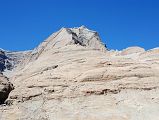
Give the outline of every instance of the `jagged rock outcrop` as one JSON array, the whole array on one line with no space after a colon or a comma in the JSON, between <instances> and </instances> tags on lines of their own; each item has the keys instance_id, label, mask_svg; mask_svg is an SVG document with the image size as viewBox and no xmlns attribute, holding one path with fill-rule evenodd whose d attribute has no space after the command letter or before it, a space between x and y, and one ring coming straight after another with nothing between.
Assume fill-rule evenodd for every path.
<instances>
[{"instance_id":1,"label":"jagged rock outcrop","mask_svg":"<svg viewBox=\"0 0 159 120\"><path fill-rule=\"evenodd\" d=\"M52 35L36 48L32 51L28 52L22 61L12 72L10 79L10 81L14 84L15 88L10 94L7 100L8 103L12 103L12 105L0 107L0 118L3 120L32 120L84 120L143 120L158 119L159 97L159 53L158 48L147 51L139 47L134 47L128 48L122 51L108 51L104 44L102 44L97 33L82 26L78 28L63 28Z\"/></svg>"},{"instance_id":2,"label":"jagged rock outcrop","mask_svg":"<svg viewBox=\"0 0 159 120\"><path fill-rule=\"evenodd\" d=\"M1 73L0 75L0 104L4 104L5 100L7 99L10 92L14 89L13 84L10 83L7 77L4 77Z\"/></svg>"},{"instance_id":3,"label":"jagged rock outcrop","mask_svg":"<svg viewBox=\"0 0 159 120\"><path fill-rule=\"evenodd\" d=\"M22 62L24 58L27 58L27 55L32 51L25 51L17 52L7 51L0 49L0 72L3 72L4 74L8 74L6 73L12 71L13 68L16 68L17 65L21 63L21 60Z\"/></svg>"},{"instance_id":4,"label":"jagged rock outcrop","mask_svg":"<svg viewBox=\"0 0 159 120\"><path fill-rule=\"evenodd\" d=\"M8 63L8 61L6 61L7 57L5 54L6 53L2 50L0 50L0 72L2 72L7 68L9 68L6 66L9 66L5 64Z\"/></svg>"},{"instance_id":5,"label":"jagged rock outcrop","mask_svg":"<svg viewBox=\"0 0 159 120\"><path fill-rule=\"evenodd\" d=\"M13 84L9 81L9 77L8 79L10 73L12 72L13 68L15 68L23 59L29 51L19 52L15 52L7 51L0 49L0 104L4 104L5 100L7 99L9 94L14 88Z\"/></svg>"}]
</instances>

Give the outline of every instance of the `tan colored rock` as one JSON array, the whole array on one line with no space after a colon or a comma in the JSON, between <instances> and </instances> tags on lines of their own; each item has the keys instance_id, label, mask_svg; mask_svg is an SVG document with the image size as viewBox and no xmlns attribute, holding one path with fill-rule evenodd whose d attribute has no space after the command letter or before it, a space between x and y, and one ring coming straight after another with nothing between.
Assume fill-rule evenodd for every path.
<instances>
[{"instance_id":1,"label":"tan colored rock","mask_svg":"<svg viewBox=\"0 0 159 120\"><path fill-rule=\"evenodd\" d=\"M139 47L130 47L125 49L121 52L121 55L127 55L134 54L146 52L145 51L143 48Z\"/></svg>"},{"instance_id":2,"label":"tan colored rock","mask_svg":"<svg viewBox=\"0 0 159 120\"><path fill-rule=\"evenodd\" d=\"M84 27L68 29L64 28L52 35L29 54L24 60L11 74L11 81L16 88L10 93L8 101L13 102L13 105L0 107L0 116L1 120L79 120L155 120L159 119L158 115L159 113L159 65L157 59L151 56L158 56L158 51L153 52L145 51L141 48L131 48L121 51L107 51L101 43L96 32L90 31ZM79 36L85 37L82 40ZM148 57L142 57L146 55Z\"/></svg>"}]
</instances>

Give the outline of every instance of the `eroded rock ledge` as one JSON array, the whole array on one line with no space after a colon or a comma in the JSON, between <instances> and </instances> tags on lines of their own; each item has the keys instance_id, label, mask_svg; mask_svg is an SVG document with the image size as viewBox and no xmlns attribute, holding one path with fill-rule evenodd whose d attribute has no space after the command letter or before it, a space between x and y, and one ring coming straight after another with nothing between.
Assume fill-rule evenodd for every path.
<instances>
[{"instance_id":1,"label":"eroded rock ledge","mask_svg":"<svg viewBox=\"0 0 159 120\"><path fill-rule=\"evenodd\" d=\"M12 83L8 81L10 80L9 79L1 74L0 75L0 104L4 104L6 99L7 99L9 94L14 88Z\"/></svg>"}]
</instances>

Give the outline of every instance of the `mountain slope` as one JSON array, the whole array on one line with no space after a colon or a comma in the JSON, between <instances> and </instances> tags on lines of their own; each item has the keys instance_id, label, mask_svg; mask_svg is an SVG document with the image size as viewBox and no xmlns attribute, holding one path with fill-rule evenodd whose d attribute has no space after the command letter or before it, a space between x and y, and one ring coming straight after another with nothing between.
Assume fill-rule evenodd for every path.
<instances>
[{"instance_id":1,"label":"mountain slope","mask_svg":"<svg viewBox=\"0 0 159 120\"><path fill-rule=\"evenodd\" d=\"M36 48L28 53L27 55L22 61L12 72L10 79L15 88L10 94L6 102L9 106L1 106L0 109L1 113L0 114L2 120L32 120L84 120L138 120L136 119L143 120L158 119L159 85L159 49L153 49L146 52L143 48L135 47L131 47L121 51L108 51L104 44L102 44L97 33L82 26L78 28L63 28L59 31L53 34Z\"/></svg>"}]
</instances>

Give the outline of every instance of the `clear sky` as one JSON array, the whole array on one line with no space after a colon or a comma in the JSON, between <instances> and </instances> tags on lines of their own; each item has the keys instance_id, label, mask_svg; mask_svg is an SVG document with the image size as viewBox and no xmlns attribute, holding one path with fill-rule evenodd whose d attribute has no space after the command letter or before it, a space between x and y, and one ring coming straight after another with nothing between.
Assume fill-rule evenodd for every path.
<instances>
[{"instance_id":1,"label":"clear sky","mask_svg":"<svg viewBox=\"0 0 159 120\"><path fill-rule=\"evenodd\" d=\"M32 49L54 32L58 30L62 27L77 27L83 25L91 29L98 31L101 37L103 42L107 44L108 48L121 50L122 49L131 46L140 46L146 49L150 49L155 47L159 47L159 0L0 0L0 47L4 49L11 50L23 50Z\"/></svg>"}]
</instances>

